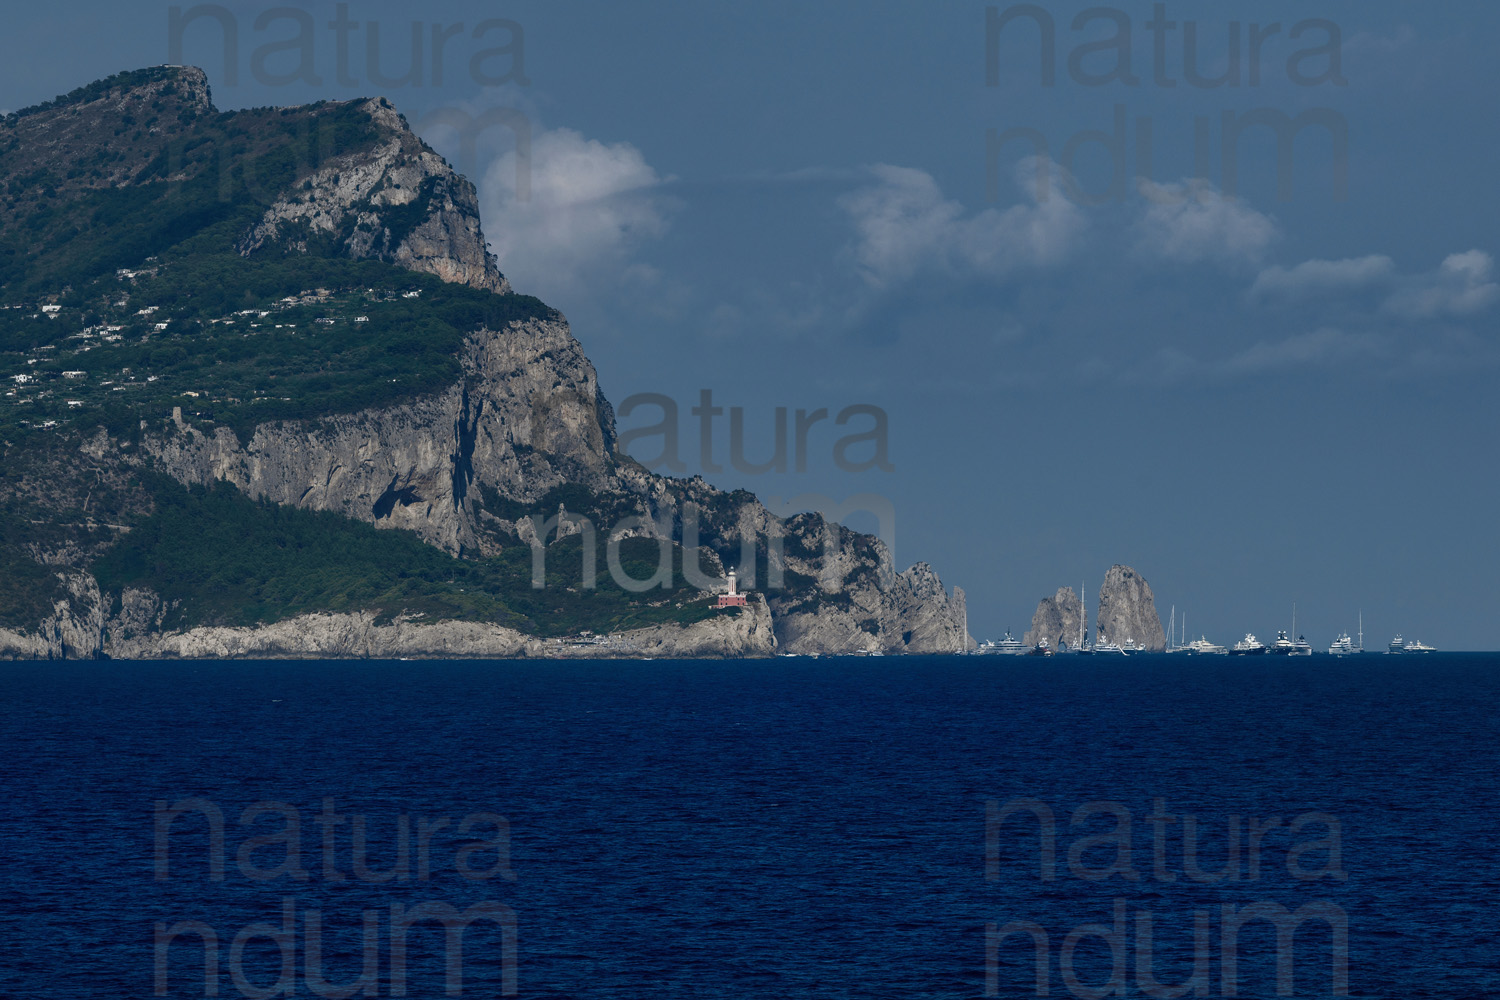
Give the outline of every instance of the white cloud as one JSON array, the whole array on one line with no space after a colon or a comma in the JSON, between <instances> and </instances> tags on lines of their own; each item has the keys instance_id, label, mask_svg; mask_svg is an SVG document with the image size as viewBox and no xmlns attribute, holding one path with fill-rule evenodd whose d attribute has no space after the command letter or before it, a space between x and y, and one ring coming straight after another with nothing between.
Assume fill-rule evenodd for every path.
<instances>
[{"instance_id":1,"label":"white cloud","mask_svg":"<svg viewBox=\"0 0 1500 1000\"><path fill-rule=\"evenodd\" d=\"M530 148L529 197L519 197L517 178L527 172L524 160L518 175L517 150L509 150L491 162L480 188L485 232L502 269L517 290L545 297L569 291L602 265L622 273L631 256L642 244L665 234L673 202L661 192L665 180L646 161L640 150L628 143L603 144L564 127L537 134Z\"/></svg>"},{"instance_id":2,"label":"white cloud","mask_svg":"<svg viewBox=\"0 0 1500 1000\"><path fill-rule=\"evenodd\" d=\"M1138 253L1182 263L1216 262L1229 264L1256 263L1279 234L1279 227L1273 218L1257 211L1239 199L1222 195L1206 180L1190 179L1178 184L1160 185L1145 179L1140 182L1141 193L1150 204L1136 224Z\"/></svg>"},{"instance_id":3,"label":"white cloud","mask_svg":"<svg viewBox=\"0 0 1500 1000\"><path fill-rule=\"evenodd\" d=\"M1299 369L1344 362L1378 353L1383 345L1373 337L1352 334L1338 328L1324 327L1306 333L1294 335L1278 341L1262 341L1212 366L1218 372L1229 375L1257 374L1284 369Z\"/></svg>"},{"instance_id":4,"label":"white cloud","mask_svg":"<svg viewBox=\"0 0 1500 1000\"><path fill-rule=\"evenodd\" d=\"M1371 255L1363 257L1335 260L1312 259L1289 268L1274 266L1261 271L1250 290L1252 299L1298 299L1307 296L1353 291L1391 282L1396 276L1395 262L1389 257L1384 255Z\"/></svg>"},{"instance_id":5,"label":"white cloud","mask_svg":"<svg viewBox=\"0 0 1500 1000\"><path fill-rule=\"evenodd\" d=\"M944 197L935 179L923 170L887 165L870 167L875 183L842 197L839 202L857 233L852 255L864 280L875 288L896 285L927 269L963 276L1001 278L1024 266L1053 264L1063 259L1089 223L1078 207L1056 192L1059 185L1053 184L1051 193L1044 196L1022 183L1028 202L1002 210L987 209L966 217L962 205ZM1026 161L1018 169L1018 178L1035 174L1035 161Z\"/></svg>"},{"instance_id":6,"label":"white cloud","mask_svg":"<svg viewBox=\"0 0 1500 1000\"><path fill-rule=\"evenodd\" d=\"M1429 319L1447 316L1468 316L1487 309L1500 299L1500 285L1495 280L1495 262L1488 253L1477 249L1448 256L1439 268L1427 274L1407 279L1385 303L1386 311L1412 319Z\"/></svg>"}]
</instances>

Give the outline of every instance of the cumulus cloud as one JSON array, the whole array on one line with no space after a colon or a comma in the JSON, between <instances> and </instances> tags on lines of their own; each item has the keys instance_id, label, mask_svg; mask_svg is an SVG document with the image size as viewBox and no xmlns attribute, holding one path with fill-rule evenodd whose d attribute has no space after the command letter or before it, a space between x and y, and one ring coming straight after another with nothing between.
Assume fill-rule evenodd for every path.
<instances>
[{"instance_id":1,"label":"cumulus cloud","mask_svg":"<svg viewBox=\"0 0 1500 1000\"><path fill-rule=\"evenodd\" d=\"M1384 304L1387 311L1410 319L1426 319L1469 316L1485 310L1500 300L1500 286L1495 279L1495 262L1488 253L1477 249L1448 256L1439 268L1432 272L1406 279Z\"/></svg>"},{"instance_id":2,"label":"cumulus cloud","mask_svg":"<svg viewBox=\"0 0 1500 1000\"><path fill-rule=\"evenodd\" d=\"M561 128L539 133L531 144L529 160L517 161L519 150L509 150L492 161L480 186L485 232L504 272L518 290L544 296L568 291L603 264L621 271L634 250L666 233L674 202L663 192L664 179L648 164L640 150L625 141L608 145L569 129ZM529 193L516 179L529 174Z\"/></svg>"},{"instance_id":3,"label":"cumulus cloud","mask_svg":"<svg viewBox=\"0 0 1500 1000\"><path fill-rule=\"evenodd\" d=\"M923 170L879 164L869 169L874 182L841 198L839 204L849 218L856 233L852 254L863 279L873 287L889 287L910 279L920 271L930 270L968 277L1001 278L1024 266L1053 264L1064 258L1089 222L1076 205L1054 192L1045 196L1023 185L1028 201L1002 210L990 208L968 216L959 202L945 198L936 180ZM1034 161L1017 168L1024 173L1035 173Z\"/></svg>"},{"instance_id":4,"label":"cumulus cloud","mask_svg":"<svg viewBox=\"0 0 1500 1000\"><path fill-rule=\"evenodd\" d=\"M1274 266L1261 271L1250 290L1251 298L1289 300L1316 295L1333 294L1361 290L1390 283L1396 277L1396 265L1390 257L1383 255L1370 255L1364 257L1335 260L1312 259L1290 268Z\"/></svg>"},{"instance_id":5,"label":"cumulus cloud","mask_svg":"<svg viewBox=\"0 0 1500 1000\"><path fill-rule=\"evenodd\" d=\"M1181 263L1214 262L1228 264L1257 263L1279 235L1279 227L1273 218L1257 211L1237 198L1225 196L1206 180L1190 179L1178 184L1157 184L1146 179L1140 182L1141 193L1150 204L1136 223L1137 249L1141 254Z\"/></svg>"}]
</instances>

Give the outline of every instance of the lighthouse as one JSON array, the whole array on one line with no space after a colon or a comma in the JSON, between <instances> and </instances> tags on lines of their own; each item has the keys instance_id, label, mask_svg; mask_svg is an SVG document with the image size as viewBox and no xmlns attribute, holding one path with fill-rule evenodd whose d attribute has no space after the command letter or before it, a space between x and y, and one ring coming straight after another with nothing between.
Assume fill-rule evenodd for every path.
<instances>
[{"instance_id":1,"label":"lighthouse","mask_svg":"<svg viewBox=\"0 0 1500 1000\"><path fill-rule=\"evenodd\" d=\"M718 597L716 608L743 607L747 606L747 597L737 591L737 579L736 574L732 569L728 574L728 591Z\"/></svg>"}]
</instances>

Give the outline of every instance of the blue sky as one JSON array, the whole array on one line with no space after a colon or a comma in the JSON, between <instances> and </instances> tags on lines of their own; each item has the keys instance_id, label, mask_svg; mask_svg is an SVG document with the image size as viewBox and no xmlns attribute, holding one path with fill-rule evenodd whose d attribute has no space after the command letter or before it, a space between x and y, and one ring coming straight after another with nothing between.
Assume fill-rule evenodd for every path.
<instances>
[{"instance_id":1,"label":"blue sky","mask_svg":"<svg viewBox=\"0 0 1500 1000\"><path fill-rule=\"evenodd\" d=\"M706 388L719 406L710 481L826 507L866 493L891 504L898 564L924 560L969 594L971 630L980 637L1025 627L1038 598L1065 584L1096 589L1110 563L1131 563L1153 584L1161 609L1186 609L1189 630L1222 642L1287 626L1294 601L1300 630L1321 646L1363 614L1372 642L1399 631L1445 648L1494 648L1500 550L1495 523L1500 248L1495 240L1499 7L1369 0L1359 3L1120 4L1074 28L1087 4L1043 3L1055 34L1055 79L1045 82L1037 19L1014 18L987 47L986 4L655 4L425 4L416 30L408 4L349 3L336 30L337 6L221 5L238 34L232 81L216 20L199 16L181 32L183 60L206 68L220 108L384 94L479 185L486 233L513 283L565 311L616 406L638 393L675 399L687 472L704 471L695 406ZM85 4L14 11L3 39L1 107L18 109L119 69L168 61L171 7L147 4ZM746 461L770 458L777 407L830 413L807 432L806 471L752 474L730 464L729 408L742 407ZM888 415L889 468L848 469L873 456L867 443L835 462L835 441L873 426L868 416L833 417L861 403ZM1228 156L1227 127L1277 115L1309 121L1280 170L1271 129L1248 126ZM495 110L530 129L529 164L520 166L512 127L474 129L472 155L444 118L474 121ZM309 54L265 49L299 34L289 8L310 13ZM661 410L644 404L620 422L625 430L659 422ZM986 137L1021 129L1046 143L1007 141L990 157ZM633 450L650 459L662 439L646 437ZM411 73L414 37L424 62Z\"/></svg>"}]
</instances>

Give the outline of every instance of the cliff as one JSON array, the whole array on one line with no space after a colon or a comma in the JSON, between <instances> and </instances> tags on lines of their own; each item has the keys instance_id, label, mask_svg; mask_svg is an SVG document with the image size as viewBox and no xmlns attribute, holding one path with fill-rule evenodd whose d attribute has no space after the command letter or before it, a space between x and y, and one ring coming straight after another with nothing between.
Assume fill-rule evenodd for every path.
<instances>
[{"instance_id":1,"label":"cliff","mask_svg":"<svg viewBox=\"0 0 1500 1000\"><path fill-rule=\"evenodd\" d=\"M34 184L0 207L6 226L0 258L0 356L22 395L1 427L0 501L7 509L0 550L13 572L0 588L0 656L279 656L764 655L770 652L950 652L966 647L962 591L950 595L925 563L897 573L883 544L812 514L775 518L751 494L653 475L615 452L614 416L594 369L560 314L511 290L485 248L473 187L414 135L384 99L217 113L200 70L162 66L104 80L0 123L0 175ZM709 605L730 567L753 592L751 608L717 613ZM669 579L639 586L660 553ZM579 644L568 636L591 632L607 638Z\"/></svg>"},{"instance_id":2,"label":"cliff","mask_svg":"<svg viewBox=\"0 0 1500 1000\"><path fill-rule=\"evenodd\" d=\"M1029 645L1036 646L1045 638L1051 648L1055 650L1064 642L1071 648L1078 644L1083 612L1082 602L1077 594L1069 586L1058 589L1055 595L1041 600L1033 617L1031 627L1026 633L1023 641Z\"/></svg>"},{"instance_id":3,"label":"cliff","mask_svg":"<svg viewBox=\"0 0 1500 1000\"><path fill-rule=\"evenodd\" d=\"M1134 641L1152 652L1166 649L1166 637L1154 604L1154 596L1147 581L1128 566L1114 565L1107 573L1099 592L1096 635L1098 639L1124 644Z\"/></svg>"}]
</instances>

